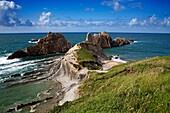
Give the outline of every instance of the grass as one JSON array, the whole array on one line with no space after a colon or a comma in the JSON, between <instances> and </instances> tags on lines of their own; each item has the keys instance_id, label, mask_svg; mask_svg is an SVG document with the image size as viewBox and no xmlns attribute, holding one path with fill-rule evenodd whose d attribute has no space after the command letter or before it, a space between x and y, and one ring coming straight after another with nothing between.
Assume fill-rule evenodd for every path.
<instances>
[{"instance_id":1,"label":"grass","mask_svg":"<svg viewBox=\"0 0 170 113\"><path fill-rule=\"evenodd\" d=\"M98 63L97 61L98 59L96 54L84 48L79 48L81 49L77 50L78 59L78 63L82 65L84 67L86 67L91 70L96 69L100 69L101 67Z\"/></svg>"},{"instance_id":2,"label":"grass","mask_svg":"<svg viewBox=\"0 0 170 113\"><path fill-rule=\"evenodd\" d=\"M149 113L170 113L170 56L165 57L156 57L132 62L117 66L113 68L107 73L100 74L95 72L91 72L89 78L86 79L79 88L79 92L82 97L72 102L68 102L61 106L53 107L55 108L49 112L54 113L109 113L117 113L132 112L137 113L135 112L142 113L146 112Z\"/></svg>"}]
</instances>

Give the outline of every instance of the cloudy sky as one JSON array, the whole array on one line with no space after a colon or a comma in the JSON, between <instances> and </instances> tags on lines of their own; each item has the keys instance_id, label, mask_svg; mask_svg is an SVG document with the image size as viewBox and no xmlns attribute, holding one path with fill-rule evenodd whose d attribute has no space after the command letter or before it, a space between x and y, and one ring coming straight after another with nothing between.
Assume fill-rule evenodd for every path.
<instances>
[{"instance_id":1,"label":"cloudy sky","mask_svg":"<svg viewBox=\"0 0 170 113\"><path fill-rule=\"evenodd\" d=\"M15 0L11 1L5 0L0 0L0 33L12 32L46 32L50 31L69 32L83 32L94 31L100 32L98 31L119 32L150 32L157 33L159 32L170 33L170 0Z\"/></svg>"}]
</instances>

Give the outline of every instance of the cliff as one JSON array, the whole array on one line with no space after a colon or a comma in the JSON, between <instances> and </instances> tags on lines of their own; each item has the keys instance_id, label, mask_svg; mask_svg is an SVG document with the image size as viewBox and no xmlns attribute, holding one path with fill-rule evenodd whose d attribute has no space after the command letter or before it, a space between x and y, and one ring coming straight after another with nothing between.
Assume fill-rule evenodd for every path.
<instances>
[{"instance_id":1,"label":"cliff","mask_svg":"<svg viewBox=\"0 0 170 113\"><path fill-rule=\"evenodd\" d=\"M102 65L103 65L102 61L108 59L108 57L104 54L103 50L100 46L89 43L83 42L77 44L68 51L63 58L60 63L60 64L57 65L57 64L51 68L50 74L52 75L51 79L57 81L58 81L62 84L63 90L65 93L65 95L62 101L59 102L60 106L61 105L67 101L71 101L79 97L76 94L77 88L81 82L84 78L88 77L88 74L89 70L95 70L102 69Z\"/></svg>"},{"instance_id":2,"label":"cliff","mask_svg":"<svg viewBox=\"0 0 170 113\"><path fill-rule=\"evenodd\" d=\"M169 83L170 77L170 56L165 57L157 57L135 61L121 65L115 67L111 69L107 73L103 73L91 72L79 88L79 92L80 98L74 101L63 104L65 105L53 107L55 108L49 112L51 113L69 113L92 112L97 113L106 112L104 113L110 112L114 112L112 113L119 112L170 112L170 93L169 91L170 87Z\"/></svg>"}]
</instances>

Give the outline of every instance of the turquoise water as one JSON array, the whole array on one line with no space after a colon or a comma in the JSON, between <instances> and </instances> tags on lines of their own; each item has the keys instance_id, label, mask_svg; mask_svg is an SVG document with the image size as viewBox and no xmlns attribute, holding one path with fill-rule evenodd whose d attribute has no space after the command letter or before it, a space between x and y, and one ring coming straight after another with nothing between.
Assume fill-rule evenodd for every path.
<instances>
[{"instance_id":1,"label":"turquoise water","mask_svg":"<svg viewBox=\"0 0 170 113\"><path fill-rule=\"evenodd\" d=\"M34 57L23 59L6 60L7 56L18 49L20 49L24 50L24 48L31 45L36 45L33 43L29 43L29 42L32 38L37 39L41 38L47 35L45 34L47 33L28 33L24 34L0 34L0 112L2 112L9 107L14 106L15 104L27 101L33 100L36 98L36 94L40 92L50 86L49 82L44 85L32 84L28 84L20 86L16 86L11 88L5 88L2 86L6 85L2 82L9 76L15 74L21 74L42 68L46 59L50 57L56 56L58 55L50 55L46 56ZM112 48L108 48L104 50L107 55L120 55L121 59L129 61L152 57L155 56L166 56L170 55L170 34L156 34L128 33L110 33L110 34L112 38L113 39L117 37L123 37L129 39L131 39L130 38L135 40L135 42L129 45L127 45L119 47ZM66 39L70 41L74 45L79 42L84 41L87 33L63 33ZM17 77L16 81L19 79Z\"/></svg>"}]
</instances>

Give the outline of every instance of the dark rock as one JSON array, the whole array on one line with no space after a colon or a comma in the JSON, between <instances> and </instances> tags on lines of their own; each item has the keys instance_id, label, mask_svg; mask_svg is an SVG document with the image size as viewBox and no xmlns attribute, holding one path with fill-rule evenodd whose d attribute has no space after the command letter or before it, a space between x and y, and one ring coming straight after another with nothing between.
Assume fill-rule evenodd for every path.
<instances>
[{"instance_id":1,"label":"dark rock","mask_svg":"<svg viewBox=\"0 0 170 113\"><path fill-rule=\"evenodd\" d=\"M11 77L18 77L22 75L20 74L13 74L15 75L11 75Z\"/></svg>"},{"instance_id":2,"label":"dark rock","mask_svg":"<svg viewBox=\"0 0 170 113\"><path fill-rule=\"evenodd\" d=\"M64 53L68 51L72 46L72 44L70 42L66 40L62 34L58 33L53 33L49 32L47 36L45 38L39 39L37 44L34 46L30 46L26 48L25 47L25 52L21 50L18 50L8 57L7 59L22 58L28 56L35 56L44 55L51 54L60 53Z\"/></svg>"},{"instance_id":3,"label":"dark rock","mask_svg":"<svg viewBox=\"0 0 170 113\"><path fill-rule=\"evenodd\" d=\"M125 45L130 44L130 41L129 41L124 38L117 38L115 39L114 39L111 45L113 46L111 47L116 47Z\"/></svg>"},{"instance_id":4,"label":"dark rock","mask_svg":"<svg viewBox=\"0 0 170 113\"><path fill-rule=\"evenodd\" d=\"M130 44L131 43L135 41L132 39L129 40Z\"/></svg>"},{"instance_id":5,"label":"dark rock","mask_svg":"<svg viewBox=\"0 0 170 113\"><path fill-rule=\"evenodd\" d=\"M28 106L31 106L44 101L47 100L53 99L52 95L51 97L48 97L44 99L30 102L29 103L17 105L16 107L8 109L6 112L8 113L15 112L18 110Z\"/></svg>"},{"instance_id":6,"label":"dark rock","mask_svg":"<svg viewBox=\"0 0 170 113\"><path fill-rule=\"evenodd\" d=\"M19 49L19 50L16 51L11 55L6 59L8 59L21 58L28 56L29 55L25 52Z\"/></svg>"},{"instance_id":7,"label":"dark rock","mask_svg":"<svg viewBox=\"0 0 170 113\"><path fill-rule=\"evenodd\" d=\"M37 39L31 39L31 42L37 42L39 40Z\"/></svg>"},{"instance_id":8,"label":"dark rock","mask_svg":"<svg viewBox=\"0 0 170 113\"><path fill-rule=\"evenodd\" d=\"M14 79L8 79L4 81L3 82L3 83L14 82L16 80Z\"/></svg>"},{"instance_id":9,"label":"dark rock","mask_svg":"<svg viewBox=\"0 0 170 113\"><path fill-rule=\"evenodd\" d=\"M30 46L25 49L25 52L30 56L46 55L47 54L54 54L59 52L60 53L64 53L68 51L72 46L72 44L65 39L63 35L59 33L54 33L56 34L49 32L47 36L47 37L40 39L39 39L38 43L34 46Z\"/></svg>"}]
</instances>

